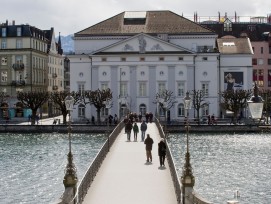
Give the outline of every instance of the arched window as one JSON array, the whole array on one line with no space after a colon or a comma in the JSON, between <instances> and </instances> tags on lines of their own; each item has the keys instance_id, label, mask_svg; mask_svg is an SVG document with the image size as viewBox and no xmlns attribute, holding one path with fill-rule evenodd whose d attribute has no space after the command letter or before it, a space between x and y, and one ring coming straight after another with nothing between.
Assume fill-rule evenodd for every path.
<instances>
[{"instance_id":1,"label":"arched window","mask_svg":"<svg viewBox=\"0 0 271 204\"><path fill-rule=\"evenodd\" d=\"M179 105L178 103L178 117L184 117L185 115L185 113L184 104L180 103Z\"/></svg>"},{"instance_id":2,"label":"arched window","mask_svg":"<svg viewBox=\"0 0 271 204\"><path fill-rule=\"evenodd\" d=\"M78 117L85 117L85 105L81 104L79 104L78 107Z\"/></svg>"}]
</instances>

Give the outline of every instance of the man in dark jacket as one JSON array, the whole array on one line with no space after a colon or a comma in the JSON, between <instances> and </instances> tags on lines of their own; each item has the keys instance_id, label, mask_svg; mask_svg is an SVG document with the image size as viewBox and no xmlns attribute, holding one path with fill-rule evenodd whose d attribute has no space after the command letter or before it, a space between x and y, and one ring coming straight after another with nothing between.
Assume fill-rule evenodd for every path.
<instances>
[{"instance_id":1,"label":"man in dark jacket","mask_svg":"<svg viewBox=\"0 0 271 204\"><path fill-rule=\"evenodd\" d=\"M125 126L125 131L127 134L127 140L130 141L131 132L133 127L133 126L130 120L129 119Z\"/></svg>"},{"instance_id":2,"label":"man in dark jacket","mask_svg":"<svg viewBox=\"0 0 271 204\"><path fill-rule=\"evenodd\" d=\"M140 127L141 133L141 141L143 142L145 138L145 133L147 129L147 125L144 120L143 120Z\"/></svg>"},{"instance_id":3,"label":"man in dark jacket","mask_svg":"<svg viewBox=\"0 0 271 204\"><path fill-rule=\"evenodd\" d=\"M144 143L146 146L146 150L147 162L150 162L148 161L152 162L152 154L151 150L152 152L153 139L151 138L149 134L147 134L147 138L145 139Z\"/></svg>"},{"instance_id":4,"label":"man in dark jacket","mask_svg":"<svg viewBox=\"0 0 271 204\"><path fill-rule=\"evenodd\" d=\"M162 138L160 142L158 144L158 152L160 163L161 168L162 166L166 166L164 164L166 153L166 145L163 138Z\"/></svg>"}]
</instances>

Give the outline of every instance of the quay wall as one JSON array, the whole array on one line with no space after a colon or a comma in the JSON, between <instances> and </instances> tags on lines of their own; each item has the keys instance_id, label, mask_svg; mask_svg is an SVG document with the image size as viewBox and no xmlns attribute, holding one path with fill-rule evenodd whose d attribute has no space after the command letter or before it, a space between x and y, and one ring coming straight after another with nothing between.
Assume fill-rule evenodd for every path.
<instances>
[{"instance_id":1,"label":"quay wall","mask_svg":"<svg viewBox=\"0 0 271 204\"><path fill-rule=\"evenodd\" d=\"M270 126L244 125L190 125L189 132L192 133L236 133L257 132L271 132ZM63 133L67 133L68 131L67 125L18 125L8 124L6 125L0 125L0 133L8 133L6 132L15 133L50 133L54 132ZM72 133L103 133L108 131L112 132L116 125L109 126L103 125L90 125L72 124ZM186 128L182 125L166 125L168 126L163 125L163 129L171 133L186 133Z\"/></svg>"}]
</instances>

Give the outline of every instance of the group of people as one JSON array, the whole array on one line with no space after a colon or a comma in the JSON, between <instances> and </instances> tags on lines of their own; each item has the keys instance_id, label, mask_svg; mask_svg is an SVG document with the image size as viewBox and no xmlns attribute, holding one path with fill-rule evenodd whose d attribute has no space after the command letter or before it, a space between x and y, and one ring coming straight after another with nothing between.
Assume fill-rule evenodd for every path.
<instances>
[{"instance_id":1,"label":"group of people","mask_svg":"<svg viewBox=\"0 0 271 204\"><path fill-rule=\"evenodd\" d=\"M212 125L217 124L217 120L214 114L211 115L213 116L208 115L208 125Z\"/></svg>"},{"instance_id":2,"label":"group of people","mask_svg":"<svg viewBox=\"0 0 271 204\"><path fill-rule=\"evenodd\" d=\"M160 167L165 166L164 161L165 163L166 151L166 145L163 138L162 138L158 144L158 153L160 165ZM146 151L147 162L152 162L152 147L153 143L154 143L152 138L151 138L149 134L147 134L147 137L144 142Z\"/></svg>"},{"instance_id":3,"label":"group of people","mask_svg":"<svg viewBox=\"0 0 271 204\"><path fill-rule=\"evenodd\" d=\"M140 125L140 128L137 124L137 122L132 123L130 119L129 118L126 122L125 120L125 132L127 135L127 141L131 141L131 134L133 130L134 135L134 139L135 143L137 140L137 136L139 132L139 128L141 132L141 141L144 142L146 151L147 162L152 162L152 147L154 142L152 138L151 139L150 134L147 134L146 140L145 137L146 132L147 128L147 125L145 121L143 120ZM163 138L161 140L158 144L158 152L160 164L161 167L166 165L163 163L165 162L166 150L166 145Z\"/></svg>"},{"instance_id":4,"label":"group of people","mask_svg":"<svg viewBox=\"0 0 271 204\"><path fill-rule=\"evenodd\" d=\"M147 123L152 123L153 119L153 113L149 112L146 112L145 115L145 120L143 119L143 115L140 113L138 114L134 112L130 112L127 116L127 120L128 119L133 122L142 122L143 120Z\"/></svg>"},{"instance_id":5,"label":"group of people","mask_svg":"<svg viewBox=\"0 0 271 204\"><path fill-rule=\"evenodd\" d=\"M134 136L134 141L137 141L137 136L139 132L139 125L138 127L137 122L132 123L130 119L126 120L125 121L125 132L127 135L127 141L131 141L131 134L133 130ZM147 129L147 125L145 121L144 122L144 119L140 125L141 137L141 141L144 141L145 139L145 134Z\"/></svg>"}]
</instances>

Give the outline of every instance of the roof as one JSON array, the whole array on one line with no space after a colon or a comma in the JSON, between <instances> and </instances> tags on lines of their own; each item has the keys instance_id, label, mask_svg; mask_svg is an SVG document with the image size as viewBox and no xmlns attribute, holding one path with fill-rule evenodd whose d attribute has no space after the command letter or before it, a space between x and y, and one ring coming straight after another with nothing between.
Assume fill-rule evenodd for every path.
<instances>
[{"instance_id":1,"label":"roof","mask_svg":"<svg viewBox=\"0 0 271 204\"><path fill-rule=\"evenodd\" d=\"M217 39L217 43L219 51L222 54L253 54L249 38L235 38L232 36L228 36L221 38Z\"/></svg>"},{"instance_id":2,"label":"roof","mask_svg":"<svg viewBox=\"0 0 271 204\"><path fill-rule=\"evenodd\" d=\"M139 13L133 12L123 12L119 14L97 24L87 28L74 34L75 37L91 36L104 35L132 35L140 33L153 34L161 33L166 34L215 34L213 31L185 18L170 11L147 11L145 16L143 11Z\"/></svg>"}]
</instances>

